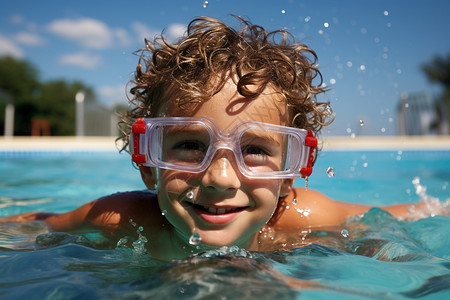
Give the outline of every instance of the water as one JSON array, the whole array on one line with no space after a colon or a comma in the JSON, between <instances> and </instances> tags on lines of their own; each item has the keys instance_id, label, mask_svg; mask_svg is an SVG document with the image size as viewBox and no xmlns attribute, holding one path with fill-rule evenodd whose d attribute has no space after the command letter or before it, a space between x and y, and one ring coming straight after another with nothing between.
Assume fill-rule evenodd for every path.
<instances>
[{"instance_id":1,"label":"water","mask_svg":"<svg viewBox=\"0 0 450 300\"><path fill-rule=\"evenodd\" d=\"M0 224L0 297L7 299L205 299L366 299L371 298L394 299L446 299L450 294L450 218L441 216L430 217L431 213L416 221L399 221L380 209L373 209L363 216L355 217L336 230L300 233L316 243L289 251L251 252L234 247L227 247L194 255L182 260L166 262L151 258L145 251L145 245L152 245L142 233L146 231L130 219L130 224L136 228L136 236L124 237L115 247L105 247L106 238L97 232L79 234L49 233L45 225L39 222L23 224ZM18 155L11 157L0 153L0 216L36 210L62 212L72 209L103 195L120 191L144 189L138 171L131 167L128 156L114 153L87 154L62 154ZM400 151L358 152L322 152L309 181L309 187L319 190L336 199L376 205L412 202L421 200L446 202L450 197L450 151L432 151L428 152ZM335 170L335 176L331 179L326 172L331 165ZM305 181L299 180L296 185L303 186Z\"/></svg>"}]
</instances>

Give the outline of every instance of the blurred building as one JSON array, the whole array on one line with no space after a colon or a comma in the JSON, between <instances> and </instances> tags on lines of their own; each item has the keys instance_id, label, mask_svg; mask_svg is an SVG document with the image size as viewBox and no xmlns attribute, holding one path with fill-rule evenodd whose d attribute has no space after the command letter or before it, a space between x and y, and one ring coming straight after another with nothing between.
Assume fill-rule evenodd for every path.
<instances>
[{"instance_id":1,"label":"blurred building","mask_svg":"<svg viewBox=\"0 0 450 300\"><path fill-rule=\"evenodd\" d=\"M399 135L445 135L449 134L449 124L444 103L440 100L434 99L428 94L424 93L410 94L404 93L401 97L399 105L397 109L397 116L398 124L397 129Z\"/></svg>"}]
</instances>

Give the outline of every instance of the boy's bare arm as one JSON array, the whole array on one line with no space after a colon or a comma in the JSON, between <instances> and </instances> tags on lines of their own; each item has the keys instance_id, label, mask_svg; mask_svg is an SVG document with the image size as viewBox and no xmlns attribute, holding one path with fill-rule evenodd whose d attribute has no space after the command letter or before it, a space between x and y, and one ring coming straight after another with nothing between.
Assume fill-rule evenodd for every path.
<instances>
[{"instance_id":1,"label":"boy's bare arm","mask_svg":"<svg viewBox=\"0 0 450 300\"><path fill-rule=\"evenodd\" d=\"M52 231L70 231L75 230L82 227L85 222L85 219L88 213L94 202L86 204L77 209L63 214L44 212L29 212L0 218L0 223L23 223L33 221L44 221L48 224Z\"/></svg>"},{"instance_id":2,"label":"boy's bare arm","mask_svg":"<svg viewBox=\"0 0 450 300\"><path fill-rule=\"evenodd\" d=\"M22 223L37 220L45 221L53 231L67 232L90 227L100 228L114 231L121 225L128 222L131 216L138 215L147 209L145 204L152 202L148 200L150 194L142 192L129 192L127 193L119 193L103 197L88 203L72 211L60 214L43 212L32 212L0 218L0 223L17 222Z\"/></svg>"},{"instance_id":3,"label":"boy's bare arm","mask_svg":"<svg viewBox=\"0 0 450 300\"><path fill-rule=\"evenodd\" d=\"M291 228L296 227L309 228L318 227L337 226L342 224L351 216L362 214L375 207L378 207L401 219L416 219L421 216L414 215L414 211L425 211L429 210L426 203L422 202L417 203L399 204L381 207L354 203L343 202L331 199L323 194L314 190L301 188L295 188L295 192L284 199L272 220L272 226L279 228ZM436 214L449 214L441 211Z\"/></svg>"}]
</instances>

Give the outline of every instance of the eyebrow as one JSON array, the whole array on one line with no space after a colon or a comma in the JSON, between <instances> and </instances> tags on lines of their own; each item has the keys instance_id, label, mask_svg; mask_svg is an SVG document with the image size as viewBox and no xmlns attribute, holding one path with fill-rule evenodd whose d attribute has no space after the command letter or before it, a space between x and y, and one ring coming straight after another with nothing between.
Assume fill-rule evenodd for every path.
<instances>
[{"instance_id":1,"label":"eyebrow","mask_svg":"<svg viewBox=\"0 0 450 300\"><path fill-rule=\"evenodd\" d=\"M164 132L167 134L190 133L194 134L197 133L208 133L204 126L196 125L170 125L172 126L167 126L167 130Z\"/></svg>"},{"instance_id":2,"label":"eyebrow","mask_svg":"<svg viewBox=\"0 0 450 300\"><path fill-rule=\"evenodd\" d=\"M262 134L250 133L247 135L243 135L243 136L245 139L245 141L250 140L257 139L261 139L265 142L269 143L269 144L277 146L281 146L281 143L276 139L272 136L268 134Z\"/></svg>"}]
</instances>

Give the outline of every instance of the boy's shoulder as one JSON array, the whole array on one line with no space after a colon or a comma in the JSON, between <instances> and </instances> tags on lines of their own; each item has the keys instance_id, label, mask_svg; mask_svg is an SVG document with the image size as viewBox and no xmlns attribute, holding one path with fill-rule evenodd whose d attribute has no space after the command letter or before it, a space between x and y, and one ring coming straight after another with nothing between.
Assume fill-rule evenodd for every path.
<instances>
[{"instance_id":1,"label":"boy's shoulder","mask_svg":"<svg viewBox=\"0 0 450 300\"><path fill-rule=\"evenodd\" d=\"M295 187L287 197L280 199L276 212L270 222L270 225L277 229L283 229L310 228L326 226L335 226L344 222L346 218L350 215L346 205L342 202L334 200L315 190L297 187Z\"/></svg>"},{"instance_id":2,"label":"boy's shoulder","mask_svg":"<svg viewBox=\"0 0 450 300\"><path fill-rule=\"evenodd\" d=\"M121 192L105 196L98 199L89 204L90 208L86 217L94 223L96 223L101 226L110 225L126 226L131 223L135 223L141 225L151 225L151 223L160 223L162 219L157 199L157 195L155 193L148 191L130 191L128 192Z\"/></svg>"}]
</instances>

